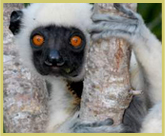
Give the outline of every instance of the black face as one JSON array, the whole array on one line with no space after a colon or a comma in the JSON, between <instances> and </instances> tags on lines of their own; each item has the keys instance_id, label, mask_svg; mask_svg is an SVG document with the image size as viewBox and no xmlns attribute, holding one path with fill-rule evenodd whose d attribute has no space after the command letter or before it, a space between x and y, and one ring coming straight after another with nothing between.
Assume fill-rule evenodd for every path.
<instances>
[{"instance_id":1,"label":"black face","mask_svg":"<svg viewBox=\"0 0 165 136\"><path fill-rule=\"evenodd\" d=\"M67 78L72 77L76 77L80 73L84 59L84 51L86 44L86 39L84 35L79 29L73 28L59 27L52 25L51 26L45 27L40 27L35 29L32 33L30 37L30 41L33 53L33 62L38 72L43 75L47 75L62 76Z\"/></svg>"}]
</instances>

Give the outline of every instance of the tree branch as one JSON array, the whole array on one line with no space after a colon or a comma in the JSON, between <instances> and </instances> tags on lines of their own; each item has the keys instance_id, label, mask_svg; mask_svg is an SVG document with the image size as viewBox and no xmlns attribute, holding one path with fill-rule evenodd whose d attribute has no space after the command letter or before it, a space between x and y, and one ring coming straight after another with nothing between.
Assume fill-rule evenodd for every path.
<instances>
[{"instance_id":1,"label":"tree branch","mask_svg":"<svg viewBox=\"0 0 165 136\"><path fill-rule=\"evenodd\" d=\"M111 117L114 121L114 125L120 124L123 116L124 110L128 107L133 95L130 91L131 90L130 79L129 69L130 57L131 51L129 45L126 41L122 39L112 38L102 39L97 42L92 42L89 53L87 59L86 70L86 74L84 82L84 87L81 104L80 116L83 121L100 121L104 120ZM118 15L122 15L113 7L113 3L100 3L95 5L95 13L106 13ZM126 6L130 7L135 10L136 4L127 3Z\"/></svg>"}]
</instances>

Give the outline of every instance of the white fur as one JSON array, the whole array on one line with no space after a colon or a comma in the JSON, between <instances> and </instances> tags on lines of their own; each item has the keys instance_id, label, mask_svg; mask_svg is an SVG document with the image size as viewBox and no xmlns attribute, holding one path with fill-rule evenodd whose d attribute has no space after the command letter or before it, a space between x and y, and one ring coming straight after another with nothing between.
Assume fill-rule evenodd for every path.
<instances>
[{"instance_id":1,"label":"white fur","mask_svg":"<svg viewBox=\"0 0 165 136\"><path fill-rule=\"evenodd\" d=\"M32 53L30 45L30 35L33 30L37 27L42 26L52 25L54 24L60 26L71 27L73 26L78 28L83 31L87 39L87 43L89 46L89 34L87 33L87 29L91 24L92 22L90 18L92 14L91 8L93 7L89 4L81 3L66 3L68 4L62 3L41 3L39 4L31 4L28 8L23 10L22 28L20 32L16 37L16 44L18 47L21 57L26 65L30 68L36 72L36 71L32 62ZM155 132L161 132L161 111L160 107L161 103L158 107L156 104L162 100L162 61L161 57L162 52L161 47L161 43L148 31L145 27L142 31L142 35L145 35L146 42L139 38L131 39L133 43L137 43L133 47L134 52L141 64L145 69L149 78L150 85L149 86L149 90L143 90L144 86L143 73L141 73L140 68L137 63L134 54L131 61L131 78L132 86L136 89L141 89L146 92L149 96L154 106L146 117L143 123L143 127L141 131L143 133L148 132L146 133ZM47 132L55 132L61 124L69 119L73 115L72 111L68 110L75 108L72 104L73 100L72 96L67 92L66 83L63 79L50 77L46 78L53 84L52 89L51 99L49 103L50 110L49 113L49 119L47 127ZM80 79L84 74L84 70L81 74ZM60 131L64 129L63 128L58 130ZM144 56L147 55L147 57Z\"/></svg>"},{"instance_id":2,"label":"white fur","mask_svg":"<svg viewBox=\"0 0 165 136\"><path fill-rule=\"evenodd\" d=\"M89 35L87 31L87 28L92 22L90 18L92 13L91 11L92 5L85 3L67 3L69 4L63 3L38 3L34 4L31 4L28 8L24 9L23 10L23 17L21 21L22 23L22 27L20 33L16 35L15 41L21 57L22 58L25 65L29 67L33 71L38 74L33 64L32 59L32 51L30 45L30 35L33 30L38 27L43 26L52 25L68 27L76 27L82 31L86 37L87 41L87 47L89 44ZM51 77L44 76L53 85L52 88L51 101L50 99L49 105L50 109L49 110L49 117L46 132L53 132L74 113L73 108L75 108L72 103L73 103L73 97L71 96L70 95L66 86L66 82L62 80L64 79L53 77L49 78ZM83 69L79 76L76 80L80 80L83 76L85 71ZM88 46L85 50L87 51ZM73 80L75 79L70 79Z\"/></svg>"},{"instance_id":3,"label":"white fur","mask_svg":"<svg viewBox=\"0 0 165 136\"><path fill-rule=\"evenodd\" d=\"M35 69L33 64L32 63L32 53L30 45L30 35L32 31L36 28L40 26L54 25L58 26L71 27L76 27L80 29L83 32L87 39L87 45L89 45L89 35L87 31L87 27L89 27L92 22L90 18L92 14L91 7L92 9L92 5L85 3L38 3L34 3L36 4L31 4L28 8L24 9L23 10L23 17L21 21L22 21L22 28L19 34L16 35L15 41L21 57L26 65L34 71ZM82 73L84 72L83 70Z\"/></svg>"},{"instance_id":4,"label":"white fur","mask_svg":"<svg viewBox=\"0 0 165 136\"><path fill-rule=\"evenodd\" d=\"M162 48L161 44L153 34L145 27L143 27L141 31L140 29L140 33L146 37L138 38L140 37L135 37L135 39L132 39L134 44L132 47L137 58L140 62L141 67L142 67L145 72L145 79L149 84L147 88L141 88L144 89L148 89L143 91L148 91L147 94L149 94L150 99L153 104L155 104L160 101L162 100ZM141 78L142 79L136 82L138 83L144 80ZM137 68L139 68L138 66Z\"/></svg>"},{"instance_id":5,"label":"white fur","mask_svg":"<svg viewBox=\"0 0 165 136\"><path fill-rule=\"evenodd\" d=\"M74 111L72 110L75 108L73 104L74 100L73 96L69 93L67 86L66 87L67 83L62 79L60 78L56 78L50 77L46 79L52 84L52 90L50 100L48 104L49 108L49 117L47 126L46 131L47 132L53 132L64 122L72 115Z\"/></svg>"},{"instance_id":6,"label":"white fur","mask_svg":"<svg viewBox=\"0 0 165 136\"><path fill-rule=\"evenodd\" d=\"M152 108L149 111L142 124L141 134L142 133L162 133L162 48L161 44L153 34L145 27L141 30L141 34L145 37L142 37L142 39L137 37L131 41L136 45L133 45L133 49L138 60L139 61L144 73L141 73L139 66L135 63L131 66L131 80L133 87L134 85L136 89L142 89L146 95L145 97L151 101Z\"/></svg>"},{"instance_id":7,"label":"white fur","mask_svg":"<svg viewBox=\"0 0 165 136\"><path fill-rule=\"evenodd\" d=\"M132 87L138 90L143 90L144 83L143 78L143 76L141 72L134 53L132 50L131 58L130 67L131 79L131 83Z\"/></svg>"},{"instance_id":8,"label":"white fur","mask_svg":"<svg viewBox=\"0 0 165 136\"><path fill-rule=\"evenodd\" d=\"M142 126L141 133L162 133L162 102L158 102L153 108L151 108L149 113L144 120Z\"/></svg>"}]
</instances>

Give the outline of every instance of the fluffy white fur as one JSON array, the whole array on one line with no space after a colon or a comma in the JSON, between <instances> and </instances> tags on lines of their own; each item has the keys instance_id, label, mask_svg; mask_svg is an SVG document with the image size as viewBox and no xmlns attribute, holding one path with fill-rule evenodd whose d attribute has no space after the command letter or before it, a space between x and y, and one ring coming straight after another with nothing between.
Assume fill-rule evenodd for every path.
<instances>
[{"instance_id":1,"label":"fluffy white fur","mask_svg":"<svg viewBox=\"0 0 165 136\"><path fill-rule=\"evenodd\" d=\"M50 78L50 77L46 79L52 84L52 89L51 96L50 100L48 104L49 108L49 117L48 121L47 128L46 132L53 132L64 122L72 115L73 115L73 108L75 108L73 104L74 103L74 99L69 92L67 86L66 87L66 83L63 79L57 78Z\"/></svg>"},{"instance_id":2,"label":"fluffy white fur","mask_svg":"<svg viewBox=\"0 0 165 136\"><path fill-rule=\"evenodd\" d=\"M134 54L133 54L131 62L131 81L132 85L134 88L143 90L145 98L146 97L150 97L146 99L150 99L152 107L151 110L150 108L142 124L142 128L140 132L141 133L162 133L162 47L160 41L145 27L141 30L141 34L145 36L141 39L135 37L135 39L131 39L130 42L134 43L136 45L132 46L137 59L140 61L140 66L137 65L136 60ZM145 72L146 76L147 77L143 77L145 73L142 73L140 69L142 67Z\"/></svg>"},{"instance_id":3,"label":"fluffy white fur","mask_svg":"<svg viewBox=\"0 0 165 136\"><path fill-rule=\"evenodd\" d=\"M23 10L22 28L20 32L16 37L16 44L18 47L21 57L27 66L34 70L35 70L34 66L32 63L32 53L30 45L30 35L33 30L37 27L42 26L46 26L52 24L58 25L59 26L76 27L83 31L86 36L88 42L87 43L89 46L89 35L87 32L87 28L92 24L91 17L92 13L91 8L93 7L89 4L77 3L67 3L69 4L61 3L56 3L44 4L31 4L28 8ZM149 95L150 100L152 101L153 107L149 112L149 113L144 120L143 125L141 132L161 133L161 109L162 91L161 93L162 87L162 80L161 44L148 30L149 29L144 28L145 30L145 38L149 40L147 40L144 46L144 41L137 39L131 39L133 43L137 43L138 44L133 46L134 52L138 58L141 62L142 67L144 67L147 74L151 83L149 87L150 89L145 92L145 94ZM47 130L47 132L54 132L63 123L72 116L73 112L74 111L70 110L76 108L70 104L73 100L72 96L67 92L66 83L63 79L50 77L45 77L53 84L52 89L53 90L50 102L49 103L50 108L49 119ZM138 67L134 54L131 61L131 81L134 88L144 90L144 81L142 77L142 74L140 70L140 65ZM145 59L144 55L148 55L149 59ZM83 75L84 70L81 74L80 79ZM147 47L149 49L143 49ZM159 102L161 104L156 104ZM151 48L148 46L152 46Z\"/></svg>"},{"instance_id":4,"label":"fluffy white fur","mask_svg":"<svg viewBox=\"0 0 165 136\"><path fill-rule=\"evenodd\" d=\"M34 73L38 74L32 62L32 53L30 45L30 35L33 30L38 27L41 26L53 25L54 24L59 26L70 27L76 27L80 29L84 34L86 37L87 41L87 45L89 45L89 35L86 28L90 26L92 22L90 18L92 14L92 5L85 3L67 3L69 4L61 3L37 3L35 4L31 4L28 8L24 9L23 8L22 28L19 34L16 35L15 41L19 51L20 55L23 60L24 64L30 68ZM47 126L46 132L53 132L64 122L72 115L73 109L75 105L72 104L74 99L73 100L73 96L70 96L69 92L67 91L66 82L62 79L50 77L45 76L53 86L52 87L53 92L52 93L49 104L50 109L49 114L49 120ZM82 79L83 76L85 71L83 70L80 74L76 80ZM86 50L86 52L88 48L87 46Z\"/></svg>"},{"instance_id":5,"label":"fluffy white fur","mask_svg":"<svg viewBox=\"0 0 165 136\"><path fill-rule=\"evenodd\" d=\"M141 84L141 81L148 80L147 82L149 82L149 88L148 90L144 90L144 88L138 88L139 89L143 89L144 91L148 91L150 92L146 92L149 96L152 103L155 104L160 101L162 100L162 48L161 44L156 38L147 28L143 28L142 32L145 32L145 37L143 38L148 39L144 42L142 38L141 40L136 37L136 38L131 40L133 40L132 42L136 45L132 46L134 51L137 58L140 62L141 67L143 67L147 75L147 77L143 77L146 79L141 78L137 81L135 83L140 83L142 87L144 86L142 82ZM132 80L136 80L136 78L131 78L132 82L135 82ZM138 87L134 84L133 84L135 87L136 88ZM139 68L139 65L138 67L135 68ZM140 74L137 75L141 76ZM139 72L141 71L139 70L138 70ZM148 57L145 57L146 56Z\"/></svg>"},{"instance_id":6,"label":"fluffy white fur","mask_svg":"<svg viewBox=\"0 0 165 136\"><path fill-rule=\"evenodd\" d=\"M31 61L32 59L32 53L29 40L31 32L36 28L40 26L45 26L54 24L58 26L72 27L73 26L78 28L83 32L87 39L87 43L89 40L89 35L86 28L90 26L92 22L90 18L92 14L92 5L85 3L38 3L34 3L36 4L31 4L28 8L24 9L23 10L23 18L21 19L22 23L22 28L19 34L16 35L15 41L19 51L21 57L26 65L34 71L35 70L34 66ZM81 76L85 73L84 72L83 70Z\"/></svg>"},{"instance_id":7,"label":"fluffy white fur","mask_svg":"<svg viewBox=\"0 0 165 136\"><path fill-rule=\"evenodd\" d=\"M129 41L133 43L136 45L132 46L137 59L139 60L141 66L138 66L136 62L136 58L135 61L133 58L135 57L133 53L131 68L131 79L132 85L134 88L143 90L145 98L146 97L150 97L148 98L151 102L152 108L150 109L149 110L142 124L142 128L140 133L162 133L162 47L160 41L145 27L142 28L144 29L139 31L145 36L140 40L139 38L132 39ZM145 72L146 76L147 77L143 77L145 73L141 73L140 67L142 67ZM145 42L143 41L146 40ZM145 85L148 84L147 86Z\"/></svg>"},{"instance_id":8,"label":"fluffy white fur","mask_svg":"<svg viewBox=\"0 0 165 136\"><path fill-rule=\"evenodd\" d=\"M148 114L144 120L142 126L141 133L162 133L162 102L159 102L151 108Z\"/></svg>"}]
</instances>

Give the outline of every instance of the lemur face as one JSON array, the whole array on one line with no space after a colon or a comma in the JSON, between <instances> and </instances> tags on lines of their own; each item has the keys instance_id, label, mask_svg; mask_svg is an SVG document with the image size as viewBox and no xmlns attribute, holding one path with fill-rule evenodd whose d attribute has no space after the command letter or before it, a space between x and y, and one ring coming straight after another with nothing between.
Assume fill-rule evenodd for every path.
<instances>
[{"instance_id":1,"label":"lemur face","mask_svg":"<svg viewBox=\"0 0 165 136\"><path fill-rule=\"evenodd\" d=\"M84 51L86 44L86 39L84 35L79 29L75 28L60 27L53 25L49 25L51 26L43 27L39 27L33 30L30 37L30 42L32 50L33 60L34 65L37 71L42 75L48 75L63 76L67 78L74 77L78 76L79 73L81 73L82 67L82 65L84 61Z\"/></svg>"},{"instance_id":2,"label":"lemur face","mask_svg":"<svg viewBox=\"0 0 165 136\"><path fill-rule=\"evenodd\" d=\"M33 3L28 7L24 9L12 12L10 19L10 24L9 28L15 36L15 42L17 47L19 51L20 56L22 59L24 64L28 67L33 71L37 72L42 75L50 76L63 77L68 80L75 81L80 81L83 79L85 71L84 67L84 63L85 57L87 53L90 42L90 36L87 30L92 23L91 17L92 13L92 4L83 3L66 3L68 4L62 3L42 3L38 4Z\"/></svg>"}]
</instances>

